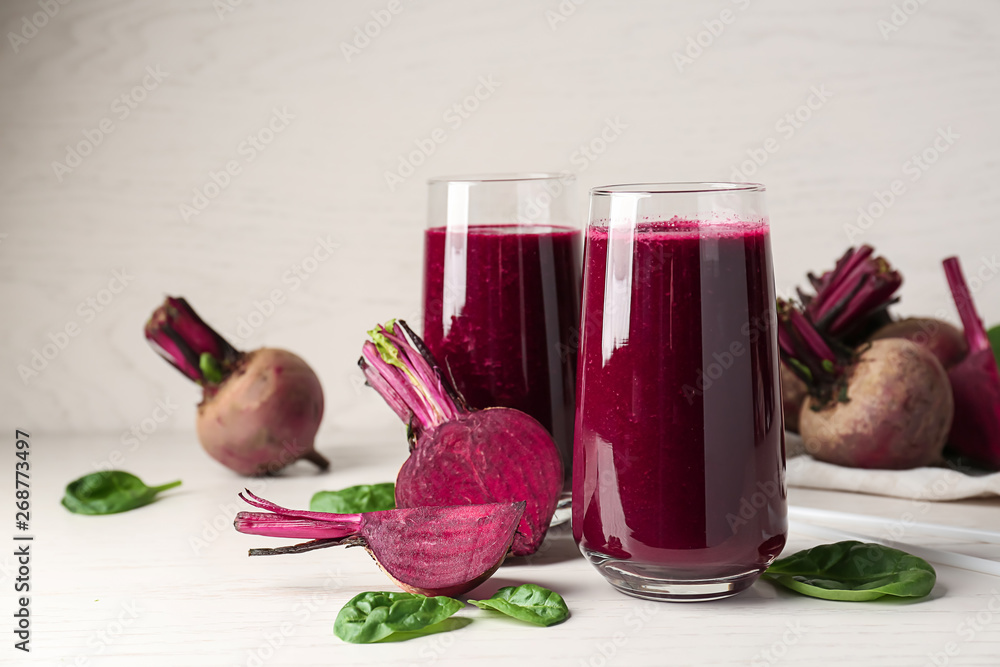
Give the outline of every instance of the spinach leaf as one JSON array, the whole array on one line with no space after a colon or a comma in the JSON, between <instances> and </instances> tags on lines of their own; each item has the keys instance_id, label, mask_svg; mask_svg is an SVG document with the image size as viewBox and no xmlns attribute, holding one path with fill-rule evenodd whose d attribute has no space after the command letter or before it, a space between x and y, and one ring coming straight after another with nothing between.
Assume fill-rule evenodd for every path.
<instances>
[{"instance_id":1,"label":"spinach leaf","mask_svg":"<svg viewBox=\"0 0 1000 667\"><path fill-rule=\"evenodd\" d=\"M351 514L395 509L394 483L379 483L379 484L351 486L337 491L321 491L314 494L311 499L309 507L310 511Z\"/></svg>"},{"instance_id":2,"label":"spinach leaf","mask_svg":"<svg viewBox=\"0 0 1000 667\"><path fill-rule=\"evenodd\" d=\"M464 606L461 601L442 596L432 597L400 592L364 592L352 598L339 612L334 625L334 631L337 637L349 643L372 643L389 637L395 633L428 630L454 614Z\"/></svg>"},{"instance_id":3,"label":"spinach leaf","mask_svg":"<svg viewBox=\"0 0 1000 667\"><path fill-rule=\"evenodd\" d=\"M483 609L492 609L517 619L541 626L547 627L564 621L569 615L569 610L564 600L559 594L534 584L526 584L515 587L511 586L500 588L491 598L484 600L469 600L469 602Z\"/></svg>"},{"instance_id":4,"label":"spinach leaf","mask_svg":"<svg viewBox=\"0 0 1000 667\"><path fill-rule=\"evenodd\" d=\"M932 566L922 559L902 551L876 544L853 541L846 541L818 546L775 561L764 573L764 577L804 595L830 600L847 601L870 601L887 595L901 597L923 597L930 593L936 581L936 573Z\"/></svg>"},{"instance_id":5,"label":"spinach leaf","mask_svg":"<svg viewBox=\"0 0 1000 667\"><path fill-rule=\"evenodd\" d=\"M987 336L991 346L995 360L1000 368L1000 325L997 325L987 331Z\"/></svg>"},{"instance_id":6,"label":"spinach leaf","mask_svg":"<svg viewBox=\"0 0 1000 667\"><path fill-rule=\"evenodd\" d=\"M149 487L134 475L120 470L112 470L98 472L83 476L67 485L62 503L70 511L78 514L97 515L117 513L134 509L151 503L157 494L163 491L181 485L180 480L156 487Z\"/></svg>"}]
</instances>

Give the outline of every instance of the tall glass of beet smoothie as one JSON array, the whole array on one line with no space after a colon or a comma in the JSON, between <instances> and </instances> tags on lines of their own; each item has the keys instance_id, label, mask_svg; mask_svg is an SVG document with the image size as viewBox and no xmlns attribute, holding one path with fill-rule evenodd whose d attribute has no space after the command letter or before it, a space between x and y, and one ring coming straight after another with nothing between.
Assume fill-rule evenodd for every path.
<instances>
[{"instance_id":1,"label":"tall glass of beet smoothie","mask_svg":"<svg viewBox=\"0 0 1000 667\"><path fill-rule=\"evenodd\" d=\"M657 600L708 600L731 596L749 587L783 549L787 531L782 419L771 252L763 186L755 184L681 183L608 186L593 189L586 239L573 480L573 532L582 552L615 588L630 595Z\"/></svg>"},{"instance_id":2,"label":"tall glass of beet smoothie","mask_svg":"<svg viewBox=\"0 0 1000 667\"><path fill-rule=\"evenodd\" d=\"M452 376L470 406L477 408L496 406L515 408L533 416L550 431L560 451L568 481L571 468L579 312L581 235L574 209L575 182L570 174L519 174L441 178L430 181L429 224L425 234L423 338L433 355Z\"/></svg>"}]
</instances>

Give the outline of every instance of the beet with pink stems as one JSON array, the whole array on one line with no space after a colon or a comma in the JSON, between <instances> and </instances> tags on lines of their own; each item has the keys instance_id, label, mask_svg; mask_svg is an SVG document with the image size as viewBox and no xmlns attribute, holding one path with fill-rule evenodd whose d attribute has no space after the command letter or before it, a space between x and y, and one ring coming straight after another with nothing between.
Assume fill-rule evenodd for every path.
<instances>
[{"instance_id":1,"label":"beet with pink stems","mask_svg":"<svg viewBox=\"0 0 1000 667\"><path fill-rule=\"evenodd\" d=\"M791 304L779 300L779 348L784 361L808 387L809 393L799 412L799 427L806 450L817 459L840 465L867 468L905 469L939 463L954 410L946 372L934 355L925 348L903 338L890 338L867 343L854 350L818 331L803 313Z\"/></svg>"},{"instance_id":2,"label":"beet with pink stems","mask_svg":"<svg viewBox=\"0 0 1000 667\"><path fill-rule=\"evenodd\" d=\"M523 412L507 408L469 409L451 382L445 378L421 339L401 319L369 332L373 341L365 342L359 363L369 383L408 426L411 454L400 470L396 482L397 507L523 501L527 504L511 549L516 556L535 553L541 543L554 513L563 482L563 470L558 450L548 431L537 421Z\"/></svg>"},{"instance_id":3,"label":"beet with pink stems","mask_svg":"<svg viewBox=\"0 0 1000 667\"><path fill-rule=\"evenodd\" d=\"M891 320L887 311L887 307L899 300L893 296L902 283L902 276L882 257L875 257L872 246L864 245L857 249L851 246L838 261L834 269L825 273L819 279L811 272L808 277L816 293L812 296L799 291L806 317L822 333L850 345L865 341L871 333Z\"/></svg>"},{"instance_id":4,"label":"beet with pink stems","mask_svg":"<svg viewBox=\"0 0 1000 667\"><path fill-rule=\"evenodd\" d=\"M332 546L363 546L387 575L405 591L428 596L455 596L473 589L491 576L507 555L525 506L525 502L408 508L358 514L338 514L286 509L256 496L248 491L239 496L248 503L267 512L239 512L233 522L237 531L248 534L277 537L308 538L313 541L287 547L249 550L252 556L299 553Z\"/></svg>"},{"instance_id":5,"label":"beet with pink stems","mask_svg":"<svg viewBox=\"0 0 1000 667\"><path fill-rule=\"evenodd\" d=\"M948 374L954 397L955 415L948 442L959 452L979 464L994 469L1000 469L1000 375L995 357L984 326L976 311L972 297L961 270L959 260L954 256L943 261L945 273L959 314L962 321L969 351L963 360L950 368Z\"/></svg>"},{"instance_id":6,"label":"beet with pink stems","mask_svg":"<svg viewBox=\"0 0 1000 667\"><path fill-rule=\"evenodd\" d=\"M203 389L203 398L198 407L197 432L202 446L217 461L243 475L272 474L299 459L308 460L322 470L328 469L329 461L314 449L314 440L323 414L324 402L322 388L316 375L304 360L289 351L273 348L263 348L250 352L239 351L203 321L183 298L169 297L151 316L145 327L145 335L151 345L160 355Z\"/></svg>"}]
</instances>

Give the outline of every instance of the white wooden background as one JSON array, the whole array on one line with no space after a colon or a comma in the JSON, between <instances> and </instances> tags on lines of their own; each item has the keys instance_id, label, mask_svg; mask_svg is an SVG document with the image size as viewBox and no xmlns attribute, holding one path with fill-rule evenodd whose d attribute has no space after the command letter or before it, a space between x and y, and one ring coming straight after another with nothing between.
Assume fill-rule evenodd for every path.
<instances>
[{"instance_id":1,"label":"white wooden background","mask_svg":"<svg viewBox=\"0 0 1000 667\"><path fill-rule=\"evenodd\" d=\"M581 214L591 185L644 180L728 180L750 154L767 157L748 177L768 185L778 287L787 293L807 270L828 267L850 242L871 242L906 274L901 312L954 315L939 261L951 253L985 277L975 295L989 322L1000 321L1000 281L997 274L1000 149L1000 5L994 0L925 1L909 0L715 0L699 2L564 0L285 2L187 0L167 2L6 0L0 5L0 380L1 424L62 432L106 432L112 438L157 416L158 401L175 405L157 430L190 432L197 392L145 346L141 326L165 293L186 295L206 318L243 346L276 345L296 350L315 366L326 388L327 414L319 441L335 448L345 431L393 429L395 419L372 391L362 390L355 362L367 328L394 315L418 320L426 178L444 173L567 169L579 173ZM385 177L438 127L447 139L391 189ZM905 189L866 230L850 228L896 179ZM50 342L46 367L25 380L17 372ZM284 301L265 319L250 314L277 289ZM180 205L192 205L196 190L216 196L185 221ZM240 172L217 190L211 179L233 161ZM377 35L346 56L343 48L367 28ZM926 151L936 161L923 172L906 162ZM107 289L117 270L129 283L116 295ZM245 141L257 134L272 141L255 153ZM314 263L318 238L337 247ZM238 338L239 322L252 317L259 325ZM463 118L448 110L457 104L476 108ZM296 283L289 272L304 266L308 280ZM588 144L601 154L588 158L579 149ZM783 120L797 111L805 122Z\"/></svg>"},{"instance_id":2,"label":"white wooden background","mask_svg":"<svg viewBox=\"0 0 1000 667\"><path fill-rule=\"evenodd\" d=\"M741 597L709 606L658 605L656 618L633 628L639 603L614 592L578 557L565 531L551 541L551 556L505 568L485 588L534 580L563 592L574 610L569 623L543 631L485 618L467 630L406 644L354 648L331 638L332 619L347 596L388 584L359 550L283 563L241 557L255 541L226 529L241 480L207 461L192 440L196 389L149 351L141 333L144 320L165 294L182 294L240 346L278 345L297 351L313 363L325 385L328 411L318 444L334 463L329 475L315 476L299 465L287 476L261 482L273 499L303 507L314 490L389 479L405 455L396 419L371 390L362 389L355 363L366 328L396 315L418 320L426 178L455 172L569 170L578 173L582 215L589 186L643 180L727 180L753 154L763 163L747 176L768 185L778 287L786 294L807 270L828 267L849 243L871 242L907 275L900 312L953 315L939 261L957 253L970 273L981 272L975 296L989 323L1000 322L999 231L1000 4L994 0L712 0L693 2L568 0L265 2L257 1L3 0L0 17L0 427L33 431L34 665L255 665L284 619L321 595L319 609L278 637L285 647L266 664L506 664L535 655L551 664L774 664L997 665L996 579L943 567L932 598L916 604L832 607L759 584ZM124 466L157 483L180 477L185 485L150 508L111 517L70 516L56 504L63 484L77 474L108 465ZM902 522L913 502L793 488L795 503L878 514ZM995 500L927 505L923 520L995 529ZM438 127L447 138L393 189L385 178ZM0 582L9 614L14 561L0 557ZM17 371L45 349L53 358L25 382ZM212 201L186 221L180 207L207 190ZM348 58L341 47L367 28L377 34ZM948 547L995 560L996 547L969 544ZM251 314L276 291L282 302L264 319ZM10 646L3 646L0 664L27 664ZM877 213L866 230L856 229L859 207ZM935 163L915 173L911 157L926 152ZM898 195L879 215L880 200L896 180ZM985 625L969 639L962 631L971 618ZM815 542L793 534L789 552ZM259 151L246 143L250 135L271 141ZM458 117L454 104L477 108ZM220 177L230 161L240 173ZM942 654L956 640L958 656Z\"/></svg>"}]
</instances>

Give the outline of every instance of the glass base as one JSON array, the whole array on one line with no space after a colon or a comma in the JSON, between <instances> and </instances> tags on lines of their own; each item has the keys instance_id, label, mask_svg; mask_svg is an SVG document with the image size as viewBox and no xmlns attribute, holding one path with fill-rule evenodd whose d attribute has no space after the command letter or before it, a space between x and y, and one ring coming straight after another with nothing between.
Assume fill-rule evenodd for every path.
<instances>
[{"instance_id":1,"label":"glass base","mask_svg":"<svg viewBox=\"0 0 1000 667\"><path fill-rule=\"evenodd\" d=\"M759 577L761 573L757 568L744 572L720 577L702 578L687 576L668 566L644 564L615 558L584 548L580 548L584 555L598 570L612 586L622 593L635 597L654 601L691 602L716 600L733 596L749 588Z\"/></svg>"}]
</instances>

